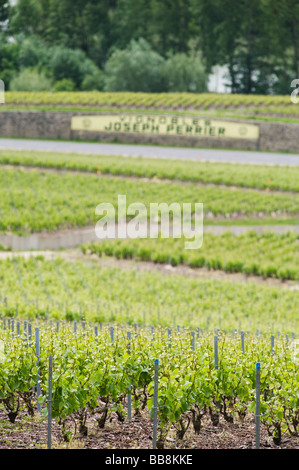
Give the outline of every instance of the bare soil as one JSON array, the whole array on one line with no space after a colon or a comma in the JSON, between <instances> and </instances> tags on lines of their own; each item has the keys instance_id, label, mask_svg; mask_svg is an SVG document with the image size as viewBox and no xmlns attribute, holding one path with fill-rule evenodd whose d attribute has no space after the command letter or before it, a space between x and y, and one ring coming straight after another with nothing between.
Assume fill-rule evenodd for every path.
<instances>
[{"instance_id":1,"label":"bare soil","mask_svg":"<svg viewBox=\"0 0 299 470\"><path fill-rule=\"evenodd\" d=\"M104 428L100 430L95 415L89 415L87 422L87 435L83 436L77 429L76 434L73 419L68 419L68 428L72 434L71 440L67 443L62 437L62 427L53 419L52 424L52 449L152 449L152 440L153 426L147 412L142 412L141 416L133 416L130 421L126 418L123 422L119 421L116 415L112 414ZM191 424L182 440L177 438L175 428L171 429L165 443L164 449L255 449L255 427L254 416L250 416L243 421L228 423L221 417L218 426L213 426L209 417L204 417L202 421L202 430L196 435ZM47 418L41 418L38 412L32 419L21 412L14 424L10 423L3 409L0 409L0 449L47 449ZM281 445L275 445L272 438L268 436L267 430L261 424L261 432L260 449L299 449L299 436L283 435Z\"/></svg>"}]
</instances>

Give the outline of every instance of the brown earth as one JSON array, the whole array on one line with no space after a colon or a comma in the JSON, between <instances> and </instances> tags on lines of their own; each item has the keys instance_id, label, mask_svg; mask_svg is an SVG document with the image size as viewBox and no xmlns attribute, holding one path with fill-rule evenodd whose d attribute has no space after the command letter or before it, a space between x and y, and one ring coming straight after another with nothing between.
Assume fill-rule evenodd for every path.
<instances>
[{"instance_id":1,"label":"brown earth","mask_svg":"<svg viewBox=\"0 0 299 470\"><path fill-rule=\"evenodd\" d=\"M95 416L90 415L86 423L88 430L86 436L80 435L79 431L74 435L74 423L70 418L68 422L68 428L73 434L70 442L65 442L62 438L61 426L52 420L52 449L152 449L152 441L153 425L146 411L140 417L133 416L130 422L127 418L121 423L113 413L103 429L100 429ZM203 418L202 428L199 434L195 434L191 425L182 440L177 439L175 429L171 429L165 443L164 449L255 449L255 427L254 416L250 416L243 422L228 423L221 417L218 426L213 426L208 416ZM42 418L36 413L35 417L29 418L21 412L14 424L10 423L3 409L0 409L0 449L47 449L47 418ZM299 449L299 436L283 435L281 445L275 445L272 438L268 436L267 430L261 424L261 432L260 449Z\"/></svg>"}]
</instances>

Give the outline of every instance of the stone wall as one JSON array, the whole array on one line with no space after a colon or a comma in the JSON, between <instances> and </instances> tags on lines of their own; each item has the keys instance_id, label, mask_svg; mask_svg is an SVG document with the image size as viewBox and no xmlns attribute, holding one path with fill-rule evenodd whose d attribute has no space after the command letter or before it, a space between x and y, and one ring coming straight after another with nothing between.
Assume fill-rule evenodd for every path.
<instances>
[{"instance_id":1,"label":"stone wall","mask_svg":"<svg viewBox=\"0 0 299 470\"><path fill-rule=\"evenodd\" d=\"M225 119L221 118L221 121L237 122L245 124L254 124L259 126L259 139L255 139L215 137L201 137L178 135L161 135L134 133L103 132L71 129L71 120L73 116L81 116L88 115L92 113L76 112L36 111L14 110L0 111L0 137L8 137L73 140L78 140L111 142L116 141L130 143L160 144L174 146L206 147L221 148L248 149L266 151L286 151L295 153L299 152L299 124ZM92 115L104 114L96 112Z\"/></svg>"}]
</instances>

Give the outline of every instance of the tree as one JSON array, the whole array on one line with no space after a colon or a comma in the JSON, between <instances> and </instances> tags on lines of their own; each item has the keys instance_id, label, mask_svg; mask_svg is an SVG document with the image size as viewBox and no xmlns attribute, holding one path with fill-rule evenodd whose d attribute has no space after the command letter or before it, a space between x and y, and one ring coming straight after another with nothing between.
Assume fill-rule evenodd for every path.
<instances>
[{"instance_id":1,"label":"tree","mask_svg":"<svg viewBox=\"0 0 299 470\"><path fill-rule=\"evenodd\" d=\"M41 24L41 13L42 15L41 4L36 0L18 0L10 10L9 27L9 31L11 35L20 34L24 34L26 35L42 33Z\"/></svg>"},{"instance_id":2,"label":"tree","mask_svg":"<svg viewBox=\"0 0 299 470\"><path fill-rule=\"evenodd\" d=\"M150 36L149 29L151 22L151 10L150 6L151 0L117 0L115 3L115 8L112 9L112 13L110 17L111 35L113 40L110 54L117 49L123 49L127 48L132 40L138 41L141 37L150 43Z\"/></svg>"},{"instance_id":3,"label":"tree","mask_svg":"<svg viewBox=\"0 0 299 470\"><path fill-rule=\"evenodd\" d=\"M104 61L107 51L111 45L109 42L109 14L112 1L110 0L19 0L13 8L10 23L10 30L12 34L22 33L38 35L48 46L59 45L74 49L81 49L99 65Z\"/></svg>"},{"instance_id":4,"label":"tree","mask_svg":"<svg viewBox=\"0 0 299 470\"><path fill-rule=\"evenodd\" d=\"M189 26L191 21L190 0L152 0L149 2L151 9L151 22L149 26L150 38L151 42L155 49L165 56L169 52L175 53L180 52L187 53L189 49L188 43L190 38Z\"/></svg>"},{"instance_id":5,"label":"tree","mask_svg":"<svg viewBox=\"0 0 299 470\"><path fill-rule=\"evenodd\" d=\"M274 92L281 94L290 93L290 83L295 78L299 78L299 2L296 0L284 0L284 2L277 0L263 0L265 7L269 13L269 20L268 24L269 40L276 53L273 67L277 78L274 88Z\"/></svg>"},{"instance_id":6,"label":"tree","mask_svg":"<svg viewBox=\"0 0 299 470\"><path fill-rule=\"evenodd\" d=\"M44 73L40 73L36 70L32 69L24 69L18 74L13 77L10 83L10 89L13 91L51 91L52 87L52 82Z\"/></svg>"},{"instance_id":7,"label":"tree","mask_svg":"<svg viewBox=\"0 0 299 470\"><path fill-rule=\"evenodd\" d=\"M273 91L273 76L279 72L276 67L278 56L274 31L276 31L277 24L271 4L271 0L191 0L191 9L196 19L192 25L192 31L198 33L200 38L200 46L209 69L214 65L228 65L231 90L237 93L268 93ZM283 34L281 30L278 38Z\"/></svg>"},{"instance_id":8,"label":"tree","mask_svg":"<svg viewBox=\"0 0 299 470\"><path fill-rule=\"evenodd\" d=\"M186 58L194 53L201 56L207 72L215 65L226 65L229 71L228 84L234 93L289 93L291 80L299 77L299 0L55 0L19 0L11 6L7 0L0 0L0 26L1 32L0 55L0 72L8 81L24 67L37 67L39 72L51 69L56 80L72 79L76 89L82 86L86 89L102 88L103 78L100 71L107 64L107 88L119 87L158 90L177 86L181 88L183 69L180 76L176 63L185 60L185 74L189 68ZM178 85L174 85L174 77L166 84L158 73L158 62L176 54L186 54L173 60ZM140 68L134 62L132 52L133 48L139 58ZM149 70L145 57L154 65L154 70ZM122 78L115 75L114 70L122 70ZM86 60L86 56L94 63L94 70ZM128 70L124 64L125 60L129 61ZM140 45L145 39L147 47ZM49 55L50 49L55 58ZM64 82L57 86L66 86ZM153 80L150 86L149 77ZM141 66L146 72L142 73Z\"/></svg>"},{"instance_id":9,"label":"tree","mask_svg":"<svg viewBox=\"0 0 299 470\"><path fill-rule=\"evenodd\" d=\"M76 88L80 89L82 82L87 75L92 75L96 73L98 69L92 60L87 57L81 49L71 49L61 46L53 46L49 51L46 67L51 73L55 81L60 81L64 79L68 79L72 80Z\"/></svg>"},{"instance_id":10,"label":"tree","mask_svg":"<svg viewBox=\"0 0 299 470\"><path fill-rule=\"evenodd\" d=\"M0 25L1 29L5 28L6 22L8 20L10 11L10 5L8 1L6 0L0 0Z\"/></svg>"},{"instance_id":11,"label":"tree","mask_svg":"<svg viewBox=\"0 0 299 470\"><path fill-rule=\"evenodd\" d=\"M201 58L199 54L192 54L188 55L183 53L177 53L169 56L165 63L163 68L167 91L172 92L188 92L201 93L207 91L207 83L208 77Z\"/></svg>"},{"instance_id":12,"label":"tree","mask_svg":"<svg viewBox=\"0 0 299 470\"><path fill-rule=\"evenodd\" d=\"M105 91L123 91L146 92L158 92L165 91L165 86L162 68L164 60L157 52L153 51L149 44L145 39L142 38L137 41L132 40L127 48L123 50L115 50L107 62L105 68Z\"/></svg>"}]
</instances>

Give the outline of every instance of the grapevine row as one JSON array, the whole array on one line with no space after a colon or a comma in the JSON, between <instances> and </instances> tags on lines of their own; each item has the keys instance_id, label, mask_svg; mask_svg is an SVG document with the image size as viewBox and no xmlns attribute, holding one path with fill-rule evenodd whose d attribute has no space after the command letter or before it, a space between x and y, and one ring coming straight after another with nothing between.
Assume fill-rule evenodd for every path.
<instances>
[{"instance_id":1,"label":"grapevine row","mask_svg":"<svg viewBox=\"0 0 299 470\"><path fill-rule=\"evenodd\" d=\"M38 168L83 171L100 174L121 175L129 177L143 177L175 180L198 183L211 183L221 185L255 188L264 190L299 191L299 167L237 164L232 164L216 162L194 161L182 161L173 159L171 166L162 159L125 157L110 155L86 155L44 152L8 151L1 150L0 155L0 164L5 165L26 166Z\"/></svg>"},{"instance_id":2,"label":"grapevine row","mask_svg":"<svg viewBox=\"0 0 299 470\"><path fill-rule=\"evenodd\" d=\"M201 94L185 93L155 93L105 92L96 92L6 92L6 103L16 105L64 105L117 106L132 106L137 108L141 106L147 107L160 108L160 107L173 109L178 108L188 108L191 106L195 109L204 107L205 108L212 106L218 108L229 107L272 106L284 106L290 104L290 96L254 96L231 94L225 94L205 93Z\"/></svg>"},{"instance_id":3,"label":"grapevine row","mask_svg":"<svg viewBox=\"0 0 299 470\"><path fill-rule=\"evenodd\" d=\"M299 213L299 196L285 193L281 194L273 194L251 190L244 191L240 188L232 189L207 186L173 184L138 181L133 181L129 179L109 178L100 178L96 175L45 172L4 169L0 168L0 232L28 233L94 225L98 219L95 213L95 208L101 203L111 203L115 209L116 219L118 212L118 195L127 195L127 205L137 202L142 202L147 209L148 216L150 216L150 204L153 202L170 204L177 201L179 193L179 201L189 201L194 212L194 204L200 202L204 204L204 212L207 219L223 218L234 219L258 218L297 217Z\"/></svg>"},{"instance_id":4,"label":"grapevine row","mask_svg":"<svg viewBox=\"0 0 299 470\"><path fill-rule=\"evenodd\" d=\"M246 336L246 349L241 351L239 333L235 330L230 335L217 331L219 347L219 366L215 367L215 351L213 347L213 334L197 330L196 339L191 348L190 330L170 331L161 328L149 329L139 328L128 338L124 326L113 327L113 336L111 332L111 325L104 326L95 333L94 326L73 329L73 325L66 324L58 331L49 324L38 324L41 351L36 350L33 336L28 336L28 327L17 335L3 324L0 333L4 346L1 358L0 381L0 399L10 421L14 423L22 407L33 417L36 407L36 395L33 391L38 376L40 380L40 394L37 401L41 406L43 416L47 416L48 373L47 368L49 354L53 357L53 372L52 415L61 425L62 438L68 439L73 430L67 427L67 417L72 416L80 433L85 435L89 432L86 425L88 415L96 416L98 426L103 429L110 414L115 413L122 422L126 417L126 400L129 390L132 396L135 415L145 411L151 419L153 415L153 374L154 360L158 357L160 362L158 402L158 436L157 447L163 448L170 429L176 430L177 439L182 440L187 430L187 423L192 423L194 432L201 433L203 416L209 416L213 425L217 426L221 418L229 422L250 418L255 408L255 362L261 363L261 420L276 444L280 444L285 434L299 435L298 368L291 341L281 338L276 340L274 350L270 353L269 337Z\"/></svg>"},{"instance_id":5,"label":"grapevine row","mask_svg":"<svg viewBox=\"0 0 299 470\"><path fill-rule=\"evenodd\" d=\"M299 280L299 273L298 266L299 262L298 235L290 232L279 236L270 231L259 236L256 232L248 231L244 235L234 236L230 231L222 235L207 234L203 235L203 244L199 250L185 250L185 244L188 238L164 238L160 237L156 239L143 238L120 240L103 240L82 245L83 253L97 254L99 256L113 256L120 259L132 259L144 261L151 261L155 263L176 265L186 265L193 268L200 268L204 267L211 270L222 270L226 272L239 272L249 275L261 276L265 278L271 278Z\"/></svg>"}]
</instances>

